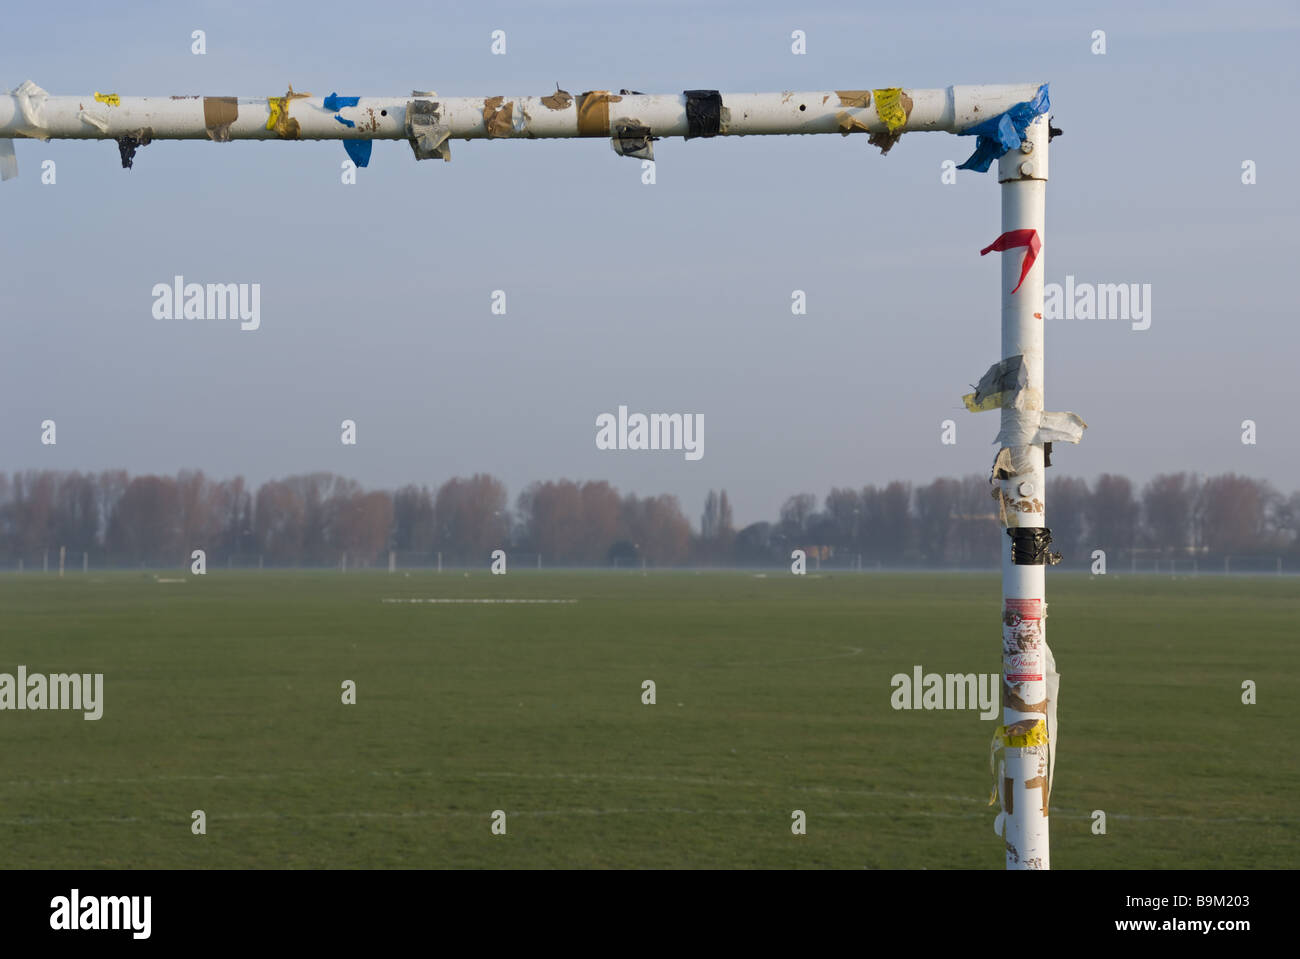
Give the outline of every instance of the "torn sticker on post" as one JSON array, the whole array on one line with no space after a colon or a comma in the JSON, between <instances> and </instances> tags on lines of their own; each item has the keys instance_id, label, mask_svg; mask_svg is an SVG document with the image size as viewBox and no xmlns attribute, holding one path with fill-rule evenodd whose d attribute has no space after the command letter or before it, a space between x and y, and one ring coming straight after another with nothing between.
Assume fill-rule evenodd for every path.
<instances>
[{"instance_id":1,"label":"torn sticker on post","mask_svg":"<svg viewBox=\"0 0 1300 959\"><path fill-rule=\"evenodd\" d=\"M238 119L238 101L236 97L204 97L204 122L207 135L214 142L230 142L230 127Z\"/></svg>"},{"instance_id":2,"label":"torn sticker on post","mask_svg":"<svg viewBox=\"0 0 1300 959\"><path fill-rule=\"evenodd\" d=\"M1003 706L1022 713L1046 713L1047 709L1046 699L1037 703L1029 703L1019 696L1014 687L1020 683L1029 682L1041 682L1043 678L1041 673L1030 674L1026 673L1008 674L1003 683ZM1022 678L1015 679L1016 675Z\"/></svg>"},{"instance_id":3,"label":"torn sticker on post","mask_svg":"<svg viewBox=\"0 0 1300 959\"><path fill-rule=\"evenodd\" d=\"M1087 426L1086 422L1074 412L1052 412L1040 410L1025 410L1012 408L1004 410L1002 428L993 443L1005 447L1017 447L1041 445L1058 442L1079 443Z\"/></svg>"},{"instance_id":4,"label":"torn sticker on post","mask_svg":"<svg viewBox=\"0 0 1300 959\"><path fill-rule=\"evenodd\" d=\"M566 91L560 90L557 85L556 93L541 98L542 104L552 110L559 110L566 109L573 104L573 97Z\"/></svg>"},{"instance_id":5,"label":"torn sticker on post","mask_svg":"<svg viewBox=\"0 0 1300 959\"><path fill-rule=\"evenodd\" d=\"M485 99L482 114L488 138L500 138L510 136L513 131L513 101L506 102L501 95Z\"/></svg>"},{"instance_id":6,"label":"torn sticker on post","mask_svg":"<svg viewBox=\"0 0 1300 959\"><path fill-rule=\"evenodd\" d=\"M414 100L407 103L405 114L405 126L408 140L417 160L434 159L450 160L450 129L442 121L439 103L426 100Z\"/></svg>"},{"instance_id":7,"label":"torn sticker on post","mask_svg":"<svg viewBox=\"0 0 1300 959\"><path fill-rule=\"evenodd\" d=\"M1003 112L961 131L958 135L974 135L978 137L974 154L956 168L985 172L990 168L991 163L1013 148L1019 148L1025 137L1029 125L1036 117L1050 110L1050 101L1047 84L1042 84L1033 100L1020 102Z\"/></svg>"},{"instance_id":8,"label":"torn sticker on post","mask_svg":"<svg viewBox=\"0 0 1300 959\"><path fill-rule=\"evenodd\" d=\"M102 94L96 91L92 98L97 102L110 106L116 107L120 106L120 96L116 94Z\"/></svg>"},{"instance_id":9,"label":"torn sticker on post","mask_svg":"<svg viewBox=\"0 0 1300 959\"><path fill-rule=\"evenodd\" d=\"M1026 250L1022 263L1019 281L1010 293L1015 294L1019 289L1034 263L1041 248L1041 241L1035 229L1020 229L1002 233L993 243L980 250L980 256L993 252L1004 252L1024 246Z\"/></svg>"},{"instance_id":10,"label":"torn sticker on post","mask_svg":"<svg viewBox=\"0 0 1300 959\"><path fill-rule=\"evenodd\" d=\"M1029 526L1038 525L1044 512L1044 502L1033 495L1021 495L1013 488L1003 488L1003 486L1012 487L1019 485L1014 481L1002 481L1003 485L995 488L992 492L993 498L999 502L999 522L1003 527Z\"/></svg>"},{"instance_id":11,"label":"torn sticker on post","mask_svg":"<svg viewBox=\"0 0 1300 959\"><path fill-rule=\"evenodd\" d=\"M972 412L978 412L1001 408L1005 405L1017 402L1020 392L1024 390L1029 380L1029 371L1023 354L1017 354L991 365L975 387L975 391L962 397L965 407Z\"/></svg>"},{"instance_id":12,"label":"torn sticker on post","mask_svg":"<svg viewBox=\"0 0 1300 959\"><path fill-rule=\"evenodd\" d=\"M1003 622L1003 656L1007 657L1030 653L1035 654L1042 644L1042 621L1044 617L1044 605L1040 599L1024 599L1008 598L1004 601Z\"/></svg>"},{"instance_id":13,"label":"torn sticker on post","mask_svg":"<svg viewBox=\"0 0 1300 959\"><path fill-rule=\"evenodd\" d=\"M1005 480L1019 475L1033 472L1034 466L1028 446L1002 448L995 457L990 482L997 480Z\"/></svg>"}]
</instances>

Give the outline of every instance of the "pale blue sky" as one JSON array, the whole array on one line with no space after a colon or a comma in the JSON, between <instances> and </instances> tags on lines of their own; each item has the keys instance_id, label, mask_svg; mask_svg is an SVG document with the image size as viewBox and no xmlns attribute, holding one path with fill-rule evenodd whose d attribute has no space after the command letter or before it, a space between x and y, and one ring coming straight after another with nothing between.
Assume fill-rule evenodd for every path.
<instances>
[{"instance_id":1,"label":"pale blue sky","mask_svg":"<svg viewBox=\"0 0 1300 959\"><path fill-rule=\"evenodd\" d=\"M322 468L384 488L488 470L517 492L532 478L606 478L627 492L674 492L695 521L708 488L728 488L739 524L771 518L789 493L988 470L997 416L964 413L959 397L998 356L998 263L977 253L999 233L999 193L992 173L941 184L941 162L966 158L972 139L915 133L882 158L861 136L660 141L655 186L641 184L639 162L616 156L604 140L454 143L452 163L415 162L406 143L380 142L356 186L341 185L339 143L153 143L124 172L112 142L18 142L21 178L0 185L0 468L174 470L189 467L254 481ZM1152 284L1152 327L1136 333L1124 321L1051 321L1047 334L1047 407L1078 412L1091 426L1082 444L1054 456L1061 474L1237 471L1300 488L1295 285L1298 139L1289 108L1296 102L1300 15L1294 3L1049 4L1038 14L1017 3L879 5L760 3L227 3L50 4L10 7L0 43L0 83L8 90L29 78L52 93L267 95L294 89L348 95L517 95L593 89L769 91L1050 81L1056 124L1045 248L1046 279ZM231 323L153 320L151 287L179 273L196 282L260 282L262 329L247 334ZM703 413L705 456L597 451L594 418L625 404L635 411ZM58 446L40 446L39 422L57 420ZM338 443L343 418L358 421L358 446ZM941 420L958 420L957 446L939 444ZM791 316L791 290L807 290L809 315ZM491 290L507 290L508 315L490 314ZM207 31L207 56L190 55L191 30ZM1258 445L1240 444L1244 418L1258 421ZM807 31L808 55L790 54L793 29ZM490 54L492 30L507 31L507 55ZM1240 184L1242 160L1257 162L1258 184ZM43 159L57 161L57 185L41 185ZM1107 55L1090 53L1092 30L1106 30Z\"/></svg>"}]
</instances>

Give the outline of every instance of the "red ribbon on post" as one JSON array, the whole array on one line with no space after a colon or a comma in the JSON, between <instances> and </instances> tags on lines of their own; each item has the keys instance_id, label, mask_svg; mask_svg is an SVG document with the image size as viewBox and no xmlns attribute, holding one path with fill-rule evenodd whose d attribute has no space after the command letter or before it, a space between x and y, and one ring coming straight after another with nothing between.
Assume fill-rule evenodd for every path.
<instances>
[{"instance_id":1,"label":"red ribbon on post","mask_svg":"<svg viewBox=\"0 0 1300 959\"><path fill-rule=\"evenodd\" d=\"M1020 229L1003 233L991 244L980 251L982 256L994 251L1005 252L1015 248L1026 247L1027 251L1023 260L1019 281L1011 293L1017 292L1034 263L1041 248L1041 241L1035 229Z\"/></svg>"}]
</instances>

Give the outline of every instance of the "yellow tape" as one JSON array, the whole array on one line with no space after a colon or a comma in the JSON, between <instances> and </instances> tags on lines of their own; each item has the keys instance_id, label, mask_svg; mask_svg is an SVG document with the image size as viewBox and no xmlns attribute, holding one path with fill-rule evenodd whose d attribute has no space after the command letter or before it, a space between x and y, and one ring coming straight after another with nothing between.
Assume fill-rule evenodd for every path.
<instances>
[{"instance_id":1,"label":"yellow tape","mask_svg":"<svg viewBox=\"0 0 1300 959\"><path fill-rule=\"evenodd\" d=\"M1048 734L1045 720L1034 720L1026 729L1026 720L1008 727L1004 726L998 727L994 735L995 741L1001 741L1003 746L1011 748L1025 748L1048 744Z\"/></svg>"},{"instance_id":2,"label":"yellow tape","mask_svg":"<svg viewBox=\"0 0 1300 959\"><path fill-rule=\"evenodd\" d=\"M902 88L888 88L873 90L878 117L885 122L889 132L893 133L906 124L907 114L900 101Z\"/></svg>"},{"instance_id":3,"label":"yellow tape","mask_svg":"<svg viewBox=\"0 0 1300 959\"><path fill-rule=\"evenodd\" d=\"M1025 748L1049 744L1046 721L1040 719L1035 721L1026 720L1006 726L1000 726L995 729L990 748L990 767L993 780L993 786L988 805L993 806L999 804L1000 759L1005 748ZM1008 811L1006 800L1002 804L1003 811Z\"/></svg>"},{"instance_id":4,"label":"yellow tape","mask_svg":"<svg viewBox=\"0 0 1300 959\"><path fill-rule=\"evenodd\" d=\"M266 130L276 130L282 138L297 139L300 133L300 128L297 120L289 117L289 104L291 100L309 97L310 93L295 93L290 85L287 94L282 97L268 97L270 116L266 126Z\"/></svg>"},{"instance_id":5,"label":"yellow tape","mask_svg":"<svg viewBox=\"0 0 1300 959\"><path fill-rule=\"evenodd\" d=\"M102 94L95 91L94 96L95 101L111 106L120 106L120 96L116 94Z\"/></svg>"},{"instance_id":6,"label":"yellow tape","mask_svg":"<svg viewBox=\"0 0 1300 959\"><path fill-rule=\"evenodd\" d=\"M976 393L962 395L963 403L969 412L982 412L1001 408L1005 395L1002 391L985 397L977 403L975 399Z\"/></svg>"}]
</instances>

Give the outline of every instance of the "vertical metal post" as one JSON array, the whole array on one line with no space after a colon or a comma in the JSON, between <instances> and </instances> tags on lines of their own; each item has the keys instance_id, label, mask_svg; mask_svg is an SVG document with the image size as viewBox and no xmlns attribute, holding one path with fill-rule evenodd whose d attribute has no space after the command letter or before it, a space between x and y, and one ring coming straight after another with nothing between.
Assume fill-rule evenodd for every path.
<instances>
[{"instance_id":1,"label":"vertical metal post","mask_svg":"<svg viewBox=\"0 0 1300 959\"><path fill-rule=\"evenodd\" d=\"M1005 744L1002 788L1007 869L1046 869L1050 866L1048 816L1049 747L1046 743L1048 653L1045 632L1045 564L1016 562L1009 536L1002 551L1003 597L1003 723L1021 734ZM1002 430L1013 430L1027 411L1043 409L1045 202L1048 143L1048 118L1042 115L1031 124L1021 148L1008 151L998 162L1003 231L1036 230L1040 246L1030 271L1021 279L1025 249L1002 254L1001 358L1023 356L1027 374L1024 410L1002 409ZM1002 482L1006 500L1045 502L1044 447L1040 442L1011 450L1019 465L1015 477ZM1045 527L1045 510L1009 511L1008 527Z\"/></svg>"}]
</instances>

